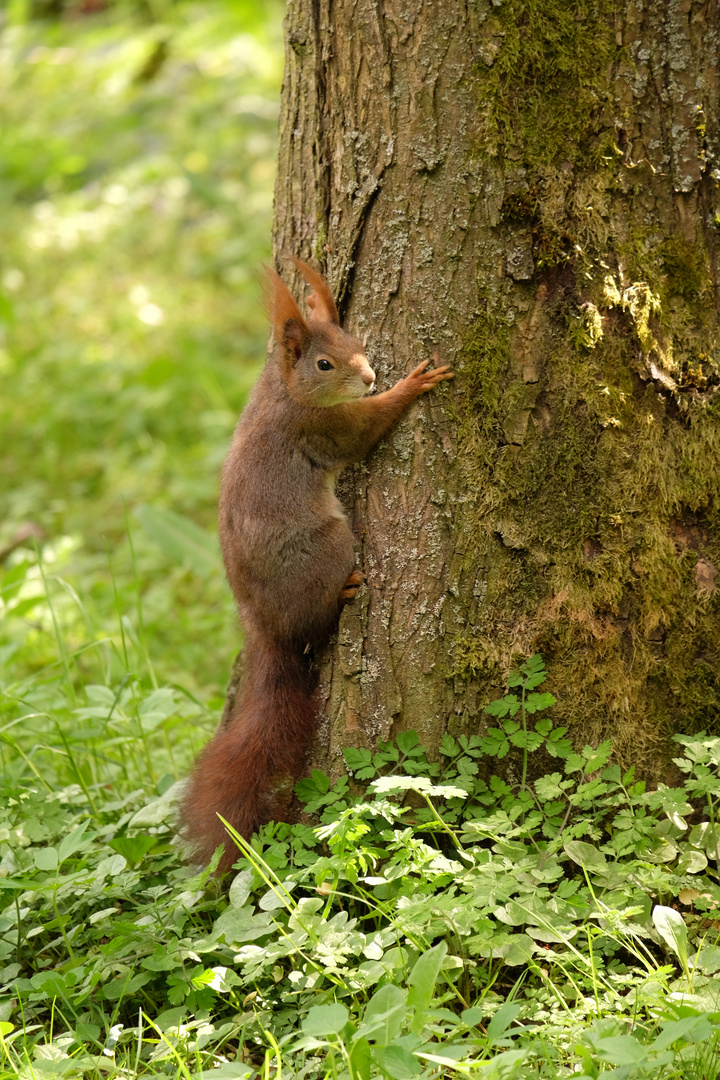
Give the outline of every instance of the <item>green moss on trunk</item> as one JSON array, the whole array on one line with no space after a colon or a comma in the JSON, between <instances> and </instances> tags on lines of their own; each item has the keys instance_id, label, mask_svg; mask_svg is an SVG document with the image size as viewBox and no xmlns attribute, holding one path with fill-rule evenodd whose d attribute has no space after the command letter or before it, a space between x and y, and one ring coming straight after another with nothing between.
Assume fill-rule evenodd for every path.
<instances>
[{"instance_id":1,"label":"green moss on trunk","mask_svg":"<svg viewBox=\"0 0 720 1080\"><path fill-rule=\"evenodd\" d=\"M462 463L473 500L463 527L472 535L473 560L487 567L487 586L472 629L458 645L455 674L480 678L489 695L516 653L540 649L548 661L559 712L589 739L611 730L621 753L651 771L668 732L715 724L720 704L720 610L714 568L720 566L720 371L713 267L716 238L711 220L718 191L699 142L699 181L680 193L668 170L632 156L647 129L659 130L657 161L672 159L678 137L659 87L627 95L637 83L634 45L614 4L508 1L486 15L478 77L486 134L478 152L502 160L506 194L496 232L498 253L505 253L505 272L499 279L492 270L478 282L478 314L467 332L463 361L468 390L461 426ZM524 243L533 257L529 263L511 256Z\"/></svg>"}]
</instances>

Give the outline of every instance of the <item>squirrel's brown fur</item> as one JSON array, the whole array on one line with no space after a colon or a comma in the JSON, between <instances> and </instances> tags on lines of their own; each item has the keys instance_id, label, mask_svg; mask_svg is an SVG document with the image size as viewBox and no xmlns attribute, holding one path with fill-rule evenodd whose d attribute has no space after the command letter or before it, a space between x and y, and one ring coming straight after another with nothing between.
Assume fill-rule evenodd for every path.
<instances>
[{"instance_id":1,"label":"squirrel's brown fur","mask_svg":"<svg viewBox=\"0 0 720 1080\"><path fill-rule=\"evenodd\" d=\"M365 398L375 379L360 340L343 332L329 287L317 272L296 258L292 260L315 290L307 302L311 311L307 322L278 274L268 270L269 305L276 345L236 429L222 474L219 514L219 535L226 571L245 631L245 673L228 722L221 728L197 760L183 803L182 817L195 859L208 862L218 844L225 844L220 870L229 870L237 854L218 815L246 837L279 812L273 799L280 780L299 776L317 721L317 682L311 650L326 643L337 622L342 604L353 597L363 579L355 570L352 532L334 493L334 478L345 466L362 459L414 399L451 375L446 366L427 370L428 360L386 392Z\"/></svg>"}]
</instances>

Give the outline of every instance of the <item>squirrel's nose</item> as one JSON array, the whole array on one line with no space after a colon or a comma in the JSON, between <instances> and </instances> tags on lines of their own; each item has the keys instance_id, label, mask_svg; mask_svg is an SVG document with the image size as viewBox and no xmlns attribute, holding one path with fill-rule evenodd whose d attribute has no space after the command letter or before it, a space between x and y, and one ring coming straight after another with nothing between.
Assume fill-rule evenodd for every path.
<instances>
[{"instance_id":1,"label":"squirrel's nose","mask_svg":"<svg viewBox=\"0 0 720 1080\"><path fill-rule=\"evenodd\" d=\"M374 384L375 380L375 374L373 370L368 366L362 373L361 377L365 384L370 387Z\"/></svg>"}]
</instances>

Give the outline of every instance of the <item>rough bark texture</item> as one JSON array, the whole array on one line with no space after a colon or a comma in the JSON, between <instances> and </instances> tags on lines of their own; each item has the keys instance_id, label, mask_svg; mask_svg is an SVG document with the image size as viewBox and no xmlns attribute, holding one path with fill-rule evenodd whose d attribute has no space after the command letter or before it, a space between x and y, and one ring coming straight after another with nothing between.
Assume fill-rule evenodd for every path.
<instances>
[{"instance_id":1,"label":"rough bark texture","mask_svg":"<svg viewBox=\"0 0 720 1080\"><path fill-rule=\"evenodd\" d=\"M284 275L299 290L281 257L291 252L324 267L349 330L366 338L381 390L435 349L459 372L454 384L421 400L367 463L342 479L341 494L353 515L367 588L345 612L327 662L325 719L314 760L334 772L340 750L412 727L432 749L444 734L483 730L483 705L499 694L512 659L540 649L548 662L557 711L582 740L611 734L622 758L657 776L670 731L711 724L717 714L720 624L715 566L720 567L718 347L718 57L720 6L697 0L468 0L289 0L276 200L275 253Z\"/></svg>"}]
</instances>

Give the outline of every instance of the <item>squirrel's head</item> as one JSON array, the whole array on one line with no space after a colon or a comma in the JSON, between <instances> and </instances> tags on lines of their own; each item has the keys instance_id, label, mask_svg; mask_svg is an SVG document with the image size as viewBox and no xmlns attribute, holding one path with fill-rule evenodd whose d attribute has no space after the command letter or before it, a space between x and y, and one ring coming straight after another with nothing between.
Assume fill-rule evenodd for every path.
<instances>
[{"instance_id":1,"label":"squirrel's head","mask_svg":"<svg viewBox=\"0 0 720 1080\"><path fill-rule=\"evenodd\" d=\"M284 380L290 394L298 402L306 406L327 407L359 399L374 387L375 375L367 360L362 342L341 329L337 310L330 289L322 276L298 258L291 259L315 291L306 299L310 312L306 321L303 317L296 302L276 271L268 269L268 305L277 345L281 353Z\"/></svg>"}]
</instances>

